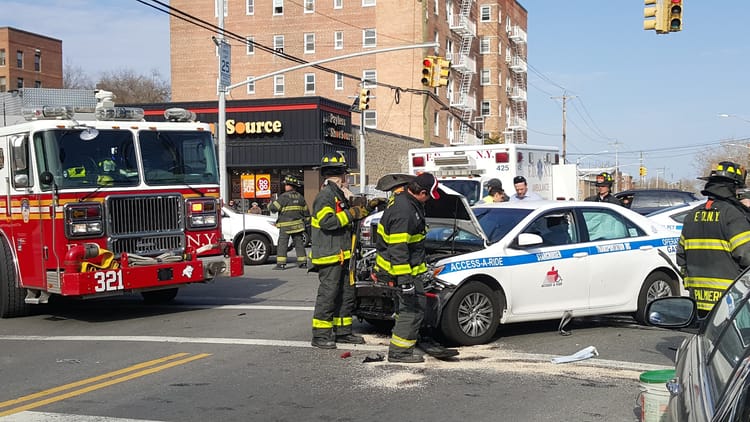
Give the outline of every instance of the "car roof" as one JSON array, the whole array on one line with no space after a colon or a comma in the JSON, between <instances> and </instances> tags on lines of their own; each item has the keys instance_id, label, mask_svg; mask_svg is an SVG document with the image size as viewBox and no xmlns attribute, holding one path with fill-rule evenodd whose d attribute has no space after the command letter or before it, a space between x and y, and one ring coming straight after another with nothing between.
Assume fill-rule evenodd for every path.
<instances>
[{"instance_id":1,"label":"car roof","mask_svg":"<svg viewBox=\"0 0 750 422\"><path fill-rule=\"evenodd\" d=\"M654 211L646 215L646 217L650 217L658 215L666 214L670 214L681 211L687 209L691 209L702 204L706 202L706 198L701 200L699 200L688 202L690 203L676 205Z\"/></svg>"}]
</instances>

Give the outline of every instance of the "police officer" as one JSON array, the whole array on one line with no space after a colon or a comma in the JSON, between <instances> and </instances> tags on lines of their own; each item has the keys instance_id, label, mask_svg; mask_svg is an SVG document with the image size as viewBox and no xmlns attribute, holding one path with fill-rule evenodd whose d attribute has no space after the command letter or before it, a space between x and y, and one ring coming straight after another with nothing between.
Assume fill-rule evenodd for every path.
<instances>
[{"instance_id":1,"label":"police officer","mask_svg":"<svg viewBox=\"0 0 750 422\"><path fill-rule=\"evenodd\" d=\"M426 228L424 205L430 198L439 199L437 179L431 173L422 173L409 183L405 192L394 196L393 202L384 212L378 224L376 242L377 255L374 270L379 281L394 284L397 289L398 307L396 314L396 320L389 347L388 360L392 362L415 363L424 362L423 356L413 353L418 340L419 330L423 321L426 302L423 282L419 276L427 271L424 243Z\"/></svg>"},{"instance_id":2,"label":"police officer","mask_svg":"<svg viewBox=\"0 0 750 422\"><path fill-rule=\"evenodd\" d=\"M351 233L356 227L355 222L367 216L369 212L365 206L351 206L349 201L350 195L347 179L348 168L343 154L337 152L323 156L320 168L321 176L326 179L314 201L311 221L312 235L311 261L319 275L319 284L312 323L312 346L324 349L336 349L336 343L362 344L366 342L362 337L352 333L352 315L355 304L355 289L348 279L349 260L351 256Z\"/></svg>"},{"instance_id":3,"label":"police officer","mask_svg":"<svg viewBox=\"0 0 750 422\"><path fill-rule=\"evenodd\" d=\"M613 181L612 175L606 172L602 172L596 176L595 186L597 187L597 194L585 198L585 201L598 202L606 202L619 205L622 205L621 201L614 196L611 192Z\"/></svg>"},{"instance_id":4,"label":"police officer","mask_svg":"<svg viewBox=\"0 0 750 422\"><path fill-rule=\"evenodd\" d=\"M740 273L750 264L750 224L745 210L737 198L737 189L745 187L746 172L738 164L724 160L709 175L698 179L707 181L702 194L708 198L706 203L693 209L685 219L677 249L677 263L683 270L684 284L697 303L699 314L705 315L711 310L720 296Z\"/></svg>"},{"instance_id":5,"label":"police officer","mask_svg":"<svg viewBox=\"0 0 750 422\"><path fill-rule=\"evenodd\" d=\"M310 218L310 213L304 198L296 189L302 187L301 181L295 176L288 175L283 178L283 183L285 191L275 200L269 204L268 208L271 212L278 213L276 225L279 230L279 236L277 248L277 262L275 270L284 270L287 263L287 252L290 236L294 243L298 268L307 268L307 260L303 235L306 223Z\"/></svg>"}]
</instances>

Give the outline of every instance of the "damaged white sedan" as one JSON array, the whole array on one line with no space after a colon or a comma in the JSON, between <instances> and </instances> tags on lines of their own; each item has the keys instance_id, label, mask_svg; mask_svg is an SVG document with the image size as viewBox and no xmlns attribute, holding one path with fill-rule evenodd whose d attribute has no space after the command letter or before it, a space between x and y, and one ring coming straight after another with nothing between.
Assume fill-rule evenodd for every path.
<instances>
[{"instance_id":1,"label":"damaged white sedan","mask_svg":"<svg viewBox=\"0 0 750 422\"><path fill-rule=\"evenodd\" d=\"M441 186L441 199L425 204L429 228L426 244L431 277L426 282L427 307L424 325L438 329L448 341L460 345L484 344L494 336L499 324L618 313L632 313L636 320L644 324L646 304L657 297L683 295L684 291L674 258L678 235L623 207L606 203L584 202L538 201L489 204L480 204L471 209L463 196ZM370 280L368 274L374 255L370 234L375 233L379 213L363 222L361 234L363 248L358 265L356 315L376 325L385 325L392 319L394 295Z\"/></svg>"}]
</instances>

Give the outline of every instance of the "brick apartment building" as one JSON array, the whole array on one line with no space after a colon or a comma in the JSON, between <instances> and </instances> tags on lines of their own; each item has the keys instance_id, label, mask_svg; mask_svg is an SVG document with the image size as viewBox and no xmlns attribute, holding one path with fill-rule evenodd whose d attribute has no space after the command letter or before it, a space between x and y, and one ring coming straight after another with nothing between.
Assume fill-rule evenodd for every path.
<instances>
[{"instance_id":1,"label":"brick apartment building","mask_svg":"<svg viewBox=\"0 0 750 422\"><path fill-rule=\"evenodd\" d=\"M0 27L0 92L5 92L23 88L63 88L63 74L62 41L57 39L9 27Z\"/></svg>"},{"instance_id":2,"label":"brick apartment building","mask_svg":"<svg viewBox=\"0 0 750 422\"><path fill-rule=\"evenodd\" d=\"M366 79L372 98L362 117L366 128L411 139L424 140L424 144L448 144L482 143L483 138L498 142L526 143L526 42L527 12L516 0L426 0L411 2L392 0L302 0L298 2L279 0L224 0L224 26L226 38L232 47L231 62L232 84L294 66L300 63L284 58L282 54L309 62L370 50L432 42L438 42L440 47L404 50L357 57L322 64L329 71L308 67L258 80L231 90L227 96L231 100L303 97L321 97L351 105ZM172 101L215 101L218 70L216 46L212 40L213 32L172 16L170 20ZM421 84L422 60L427 55L443 56L452 62L448 87L426 88ZM215 1L172 0L169 6L208 22L218 24L218 9ZM353 124L360 125L360 115L354 113Z\"/></svg>"}]
</instances>

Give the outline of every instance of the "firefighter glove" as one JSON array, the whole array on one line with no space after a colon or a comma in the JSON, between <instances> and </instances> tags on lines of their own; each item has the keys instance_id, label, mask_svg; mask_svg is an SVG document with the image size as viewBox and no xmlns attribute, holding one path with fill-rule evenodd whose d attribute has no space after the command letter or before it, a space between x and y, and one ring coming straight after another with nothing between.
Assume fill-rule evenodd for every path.
<instances>
[{"instance_id":1,"label":"firefighter glove","mask_svg":"<svg viewBox=\"0 0 750 422\"><path fill-rule=\"evenodd\" d=\"M367 206L366 208L371 212L375 210L382 204L386 203L387 199L385 198L380 197L371 199L367 202Z\"/></svg>"},{"instance_id":2,"label":"firefighter glove","mask_svg":"<svg viewBox=\"0 0 750 422\"><path fill-rule=\"evenodd\" d=\"M360 220L366 217L369 213L367 209L365 207L361 206L354 206L350 208L349 207L349 212L352 219L355 220Z\"/></svg>"}]
</instances>

